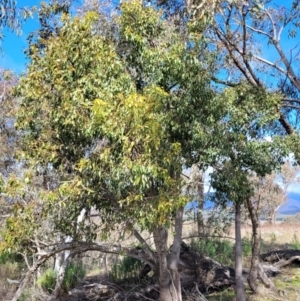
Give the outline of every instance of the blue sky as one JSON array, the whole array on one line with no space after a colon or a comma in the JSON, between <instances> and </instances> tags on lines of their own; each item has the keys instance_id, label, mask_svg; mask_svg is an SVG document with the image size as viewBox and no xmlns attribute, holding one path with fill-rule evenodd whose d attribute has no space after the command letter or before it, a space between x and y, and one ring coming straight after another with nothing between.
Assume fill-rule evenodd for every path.
<instances>
[{"instance_id":1,"label":"blue sky","mask_svg":"<svg viewBox=\"0 0 300 301\"><path fill-rule=\"evenodd\" d=\"M37 18L37 13L31 18L27 19L24 23L22 27L22 34L18 36L17 34L5 29L3 33L4 37L2 43L2 55L0 52L0 68L8 68L14 71L19 74L25 70L27 61L26 56L24 52L28 45L27 40L28 34L38 29L39 24ZM34 6L39 7L40 0L17 0L17 8L28 7L32 7ZM48 3L50 0L44 0L42 1ZM76 5L82 1L77 0Z\"/></svg>"},{"instance_id":2,"label":"blue sky","mask_svg":"<svg viewBox=\"0 0 300 301\"><path fill-rule=\"evenodd\" d=\"M8 68L13 70L18 73L20 73L25 70L26 58L24 51L28 45L26 40L29 33L37 29L38 27L38 22L35 18L31 19L30 17L24 24L22 28L23 34L19 36L15 33L13 33L5 29L3 33L4 38L2 42L2 46L3 52L0 56L0 68ZM25 0L18 0L18 7L30 6L34 6L34 5L38 6L40 1L34 0L27 1Z\"/></svg>"},{"instance_id":3,"label":"blue sky","mask_svg":"<svg viewBox=\"0 0 300 301\"><path fill-rule=\"evenodd\" d=\"M20 37L15 34L7 30L4 31L4 40L2 41L2 45L3 51L2 56L0 53L0 67L4 68L8 68L12 69L18 73L20 73L25 70L26 58L24 51L28 45L27 41L27 37L30 32L35 31L38 27L38 22L36 18L28 19L24 24L22 29L23 33ZM263 45L262 50L263 56L267 59L274 60L277 56L273 50L272 51L273 46L268 46L262 39L261 44ZM24 7L39 6L40 0L17 0L18 7ZM296 46L299 38L293 39L289 38L285 38L283 41L285 45L290 49ZM283 4L288 6L291 4L292 0L286 0ZM279 5L283 5L282 1L272 0ZM84 1L78 0L76 4ZM45 3L50 1L44 0ZM282 36L285 36L284 32ZM273 78L269 80L275 80Z\"/></svg>"}]
</instances>

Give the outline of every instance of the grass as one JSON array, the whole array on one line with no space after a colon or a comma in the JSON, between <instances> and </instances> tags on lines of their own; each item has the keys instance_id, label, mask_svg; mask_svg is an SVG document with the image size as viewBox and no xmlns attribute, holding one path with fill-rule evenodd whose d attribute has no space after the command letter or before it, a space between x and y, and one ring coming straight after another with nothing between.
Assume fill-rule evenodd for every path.
<instances>
[{"instance_id":1,"label":"grass","mask_svg":"<svg viewBox=\"0 0 300 301\"><path fill-rule=\"evenodd\" d=\"M247 301L300 301L300 265L292 265L282 269L282 274L279 274L276 278L272 278L277 289L275 292L271 291L260 284L259 289L259 293L256 295L252 295L249 291L247 294ZM270 225L266 224L261 227L263 241L262 242L261 252L266 252L278 249L296 249L300 250L300 240L297 233L299 225L287 224ZM207 300L212 301L231 301L235 300L235 294L233 289L228 289L221 292L216 292L206 296ZM243 230L244 266L247 267L247 260L251 254L250 237L251 229L247 225ZM233 231L230 236L234 236Z\"/></svg>"},{"instance_id":2,"label":"grass","mask_svg":"<svg viewBox=\"0 0 300 301\"><path fill-rule=\"evenodd\" d=\"M8 300L11 299L13 292L16 290L17 286L16 284L10 284L7 280L7 278L14 280L19 280L21 277L20 273L23 266L23 262L21 264L20 257L8 252L4 252L0 254L0 301Z\"/></svg>"},{"instance_id":3,"label":"grass","mask_svg":"<svg viewBox=\"0 0 300 301\"><path fill-rule=\"evenodd\" d=\"M210 295L206 296L207 300L212 301L231 301L235 300L235 293L233 289L228 289L221 292L209 294Z\"/></svg>"}]
</instances>

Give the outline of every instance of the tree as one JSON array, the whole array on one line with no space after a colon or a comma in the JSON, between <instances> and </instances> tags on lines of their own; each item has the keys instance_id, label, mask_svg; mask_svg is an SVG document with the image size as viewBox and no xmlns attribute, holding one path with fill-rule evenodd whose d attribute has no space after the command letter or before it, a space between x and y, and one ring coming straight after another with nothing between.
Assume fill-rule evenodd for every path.
<instances>
[{"instance_id":1,"label":"tree","mask_svg":"<svg viewBox=\"0 0 300 301\"><path fill-rule=\"evenodd\" d=\"M115 45L107 38L93 33L94 14L87 14L84 20L76 18L72 21L65 15L57 36L44 41L45 47L39 48L31 44L28 74L20 80L19 93L23 100L17 123L20 130L25 131L25 156L33 160L34 164L46 169L50 166L60 172L62 183L59 188L50 192L48 206L58 214L55 221L58 228L76 241L85 240L91 243L95 236L94 228L89 224L76 227L76 218L82 209L86 209L88 217L92 205L98 210L101 219L108 229L114 228L116 223L125 221L129 230L138 225L153 232L158 259L153 262L154 255L150 248L146 248L150 264L155 265L160 289L160 300L171 300L175 295L177 300L181 300L181 287L178 269L181 239L183 208L188 199L181 194L181 179L182 163L187 164L193 160L193 134L204 140L205 132L199 133L203 120L209 126L202 109L212 113L218 108L218 103L212 103L213 95L203 66L198 59L198 41L195 40L194 47L187 49L185 42L161 19L161 15L152 8L142 6L140 2L133 1L122 5L122 11L118 21L119 39ZM175 222L175 232L172 250L169 254L167 242L168 229L173 217ZM210 123L215 123L212 116Z\"/></svg>"},{"instance_id":2,"label":"tree","mask_svg":"<svg viewBox=\"0 0 300 301\"><path fill-rule=\"evenodd\" d=\"M190 9L196 17L194 22L197 28L197 18L207 18L211 21L206 28L205 35L209 41L210 47L218 51L218 64L214 65L219 74L214 74L212 78L217 84L216 88L223 90L223 87L237 87L242 83L246 82L251 86L265 89L270 93L281 93L281 102L274 106L274 112L279 118L271 123L269 133L283 135L291 135L287 140L291 150L295 153L296 158L299 158L299 147L297 142L293 143L292 141L298 140L298 116L298 108L299 83L297 78L298 68L296 59L297 47L292 46L288 49L288 43L283 42L282 35L291 38L296 37L299 24L299 1L293 1L290 5L280 6L268 1L251 1L246 3L242 1L211 1L203 3L194 2L190 5ZM248 207L252 221L254 237L259 240L257 234L257 206L253 206L248 199ZM259 249L257 240L252 242L254 247L252 256L254 274L256 269L254 259L258 257ZM268 47L268 53L274 53L275 60L268 59L261 50ZM255 291L257 286L253 281L251 287ZM261 138L269 135L265 133L260 134ZM255 274L249 278L256 279ZM270 78L277 78L272 82Z\"/></svg>"},{"instance_id":3,"label":"tree","mask_svg":"<svg viewBox=\"0 0 300 301\"><path fill-rule=\"evenodd\" d=\"M216 190L215 196L217 200L229 201L233 202L236 209L236 273L237 297L240 301L245 299L241 270L241 247L240 224L240 208L241 204L248 204L248 208L250 213L253 229L255 235L258 226L256 213L253 207L249 201L253 195L253 188L251 183L248 178L250 172L255 172L262 176L273 171L282 164L283 157L287 154L288 150L286 146L286 138L274 134L273 141L267 141L260 138L261 133L268 130L269 126L277 117L273 112L274 105L280 100L280 96L266 91L267 90L254 88L247 84L243 84L236 87L228 88L219 96L225 98L228 112L222 123L224 136L223 146L219 154L218 167L213 175L212 181L212 185ZM253 263L250 272L249 279L257 279L258 262L256 260L259 255L259 236L253 235ZM255 291L256 285L251 282L250 287Z\"/></svg>"}]
</instances>

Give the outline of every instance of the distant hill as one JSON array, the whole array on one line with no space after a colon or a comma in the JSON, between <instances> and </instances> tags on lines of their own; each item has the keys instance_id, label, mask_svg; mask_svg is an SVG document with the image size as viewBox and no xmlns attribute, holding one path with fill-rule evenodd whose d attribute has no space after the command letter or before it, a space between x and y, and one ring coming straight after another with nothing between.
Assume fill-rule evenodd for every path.
<instances>
[{"instance_id":1,"label":"distant hill","mask_svg":"<svg viewBox=\"0 0 300 301\"><path fill-rule=\"evenodd\" d=\"M285 203L279 208L278 213L280 215L293 215L299 213L300 213L300 193L290 192L288 195L286 203ZM204 210L209 210L213 208L214 204L214 203L209 200L209 196L207 195L205 196L206 200L204 206ZM197 206L197 201L194 201L189 203L186 207L186 209L192 209L196 210ZM213 194L212 192L211 195Z\"/></svg>"},{"instance_id":2,"label":"distant hill","mask_svg":"<svg viewBox=\"0 0 300 301\"><path fill-rule=\"evenodd\" d=\"M297 213L300 213L300 193L290 192L289 194L288 192L287 202L285 203L279 208L278 213L278 214L289 215L293 215Z\"/></svg>"}]
</instances>

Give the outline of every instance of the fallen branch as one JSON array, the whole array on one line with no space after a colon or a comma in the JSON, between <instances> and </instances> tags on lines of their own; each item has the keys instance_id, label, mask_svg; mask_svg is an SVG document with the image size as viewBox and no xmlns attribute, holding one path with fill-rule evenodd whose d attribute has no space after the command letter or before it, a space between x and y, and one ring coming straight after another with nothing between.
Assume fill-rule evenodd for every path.
<instances>
[{"instance_id":1,"label":"fallen branch","mask_svg":"<svg viewBox=\"0 0 300 301\"><path fill-rule=\"evenodd\" d=\"M278 268L281 268L290 264L295 261L296 261L300 262L300 256L294 256L292 257L287 260L281 260L275 263L274 266Z\"/></svg>"},{"instance_id":2,"label":"fallen branch","mask_svg":"<svg viewBox=\"0 0 300 301\"><path fill-rule=\"evenodd\" d=\"M277 251L273 251L266 253L260 255L261 260L266 262L273 263L278 262L282 260L289 260L290 258L300 256L300 250L275 250Z\"/></svg>"}]
</instances>

